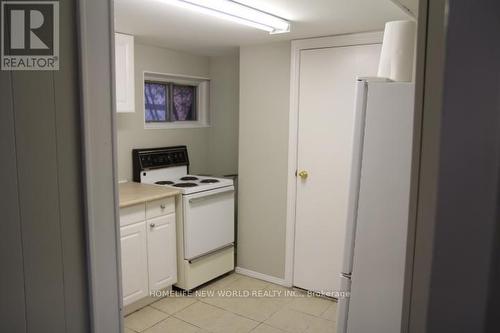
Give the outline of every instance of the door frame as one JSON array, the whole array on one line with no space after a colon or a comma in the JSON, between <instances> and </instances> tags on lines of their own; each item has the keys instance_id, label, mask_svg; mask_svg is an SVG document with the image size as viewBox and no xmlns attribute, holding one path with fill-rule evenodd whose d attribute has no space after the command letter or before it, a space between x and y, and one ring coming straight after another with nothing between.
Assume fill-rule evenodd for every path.
<instances>
[{"instance_id":1,"label":"door frame","mask_svg":"<svg viewBox=\"0 0 500 333\"><path fill-rule=\"evenodd\" d=\"M114 103L111 97L113 93L113 49L111 40L113 31L113 7L110 0L92 1L78 0L77 18L79 27L80 82L82 129L84 149L82 158L84 163L85 207L87 234L88 273L91 321L91 333L110 333L121 332L121 292L119 273L119 248L117 244L117 188L113 180L105 176L117 172L112 157L115 152L114 133ZM439 121L432 114L442 109L440 96L427 96L434 86L433 78L442 79L442 74L432 71L444 55L443 43L436 43L433 37L443 38L438 34L432 34L446 25L447 19L439 7L444 0L436 1L420 0L417 56L416 85L417 89L415 114L418 118L415 128L415 142L419 146L414 150L412 198L419 198L419 188L426 186L436 191L435 178L419 168L425 154L420 155L420 148L428 148L438 144ZM414 203L413 211L432 211L409 217L416 233L409 232L409 245L407 269L407 287L405 295L409 313L407 327L402 327L402 332L421 332L426 326L429 306L430 280L432 270L432 249L428 246L437 222L433 213L434 203L423 200ZM295 190L296 148L296 136L298 109L296 87L300 50L311 48L331 47L331 41L338 41L342 36L344 45L349 45L346 40L356 35L341 36L292 41L291 84L290 106L289 163L286 250L286 277L290 284L293 270L293 252L295 207L294 202ZM439 152L434 156L428 156L428 161L421 164L434 163L440 156ZM428 145L420 145L428 130L431 136L425 140ZM493 311L490 325L496 324ZM466 230L459 230L459 235L466 235ZM103 146L93 146L92 142L97 142ZM424 97L433 99L424 103ZM494 254L498 256L500 251L496 248ZM492 276L499 271L497 266ZM436 239L435 244L444 242ZM494 301L490 305L494 311Z\"/></svg>"},{"instance_id":2,"label":"door frame","mask_svg":"<svg viewBox=\"0 0 500 333\"><path fill-rule=\"evenodd\" d=\"M290 92L288 156L287 201L286 226L285 255L285 277L284 281L286 286L293 286L293 280L295 241L296 209L296 197L297 193L296 180L296 175L298 159L298 136L299 114L299 89L300 67L300 55L301 51L306 50L363 45L381 44L383 39L383 31L370 32L340 35L316 38L296 40L292 41L291 46Z\"/></svg>"},{"instance_id":3,"label":"door frame","mask_svg":"<svg viewBox=\"0 0 500 333\"><path fill-rule=\"evenodd\" d=\"M87 276L89 288L90 331L94 333L117 333L123 331L123 309L122 300L119 225L116 141L116 116L114 70L114 6L111 0L88 1L78 0L76 18L78 22L78 39L75 43L79 49L80 75L80 113L81 121L83 178L87 247Z\"/></svg>"}]
</instances>

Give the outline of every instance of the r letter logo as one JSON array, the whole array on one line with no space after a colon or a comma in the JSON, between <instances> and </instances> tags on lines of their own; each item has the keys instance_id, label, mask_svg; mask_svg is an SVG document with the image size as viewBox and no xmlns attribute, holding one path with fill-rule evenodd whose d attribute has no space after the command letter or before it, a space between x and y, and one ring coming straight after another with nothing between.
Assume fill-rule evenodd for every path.
<instances>
[{"instance_id":1,"label":"r letter logo","mask_svg":"<svg viewBox=\"0 0 500 333\"><path fill-rule=\"evenodd\" d=\"M1 70L59 70L59 1L13 1L3 0L1 4Z\"/></svg>"}]
</instances>

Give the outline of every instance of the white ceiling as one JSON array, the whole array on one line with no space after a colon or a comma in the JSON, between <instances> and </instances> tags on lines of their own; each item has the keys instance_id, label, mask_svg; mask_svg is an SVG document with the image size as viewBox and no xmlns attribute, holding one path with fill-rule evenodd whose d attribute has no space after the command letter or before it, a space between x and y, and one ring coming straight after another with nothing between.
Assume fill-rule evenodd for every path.
<instances>
[{"instance_id":1,"label":"white ceiling","mask_svg":"<svg viewBox=\"0 0 500 333\"><path fill-rule=\"evenodd\" d=\"M115 31L134 35L138 41L145 43L202 55L218 55L234 51L238 46L265 43L276 41L365 31L382 30L386 21L410 18L401 9L390 0L239 0L239 2L284 18L291 21L291 32L286 34L270 35L266 32L191 11L157 0L115 0ZM402 0L415 3L419 0Z\"/></svg>"}]
</instances>

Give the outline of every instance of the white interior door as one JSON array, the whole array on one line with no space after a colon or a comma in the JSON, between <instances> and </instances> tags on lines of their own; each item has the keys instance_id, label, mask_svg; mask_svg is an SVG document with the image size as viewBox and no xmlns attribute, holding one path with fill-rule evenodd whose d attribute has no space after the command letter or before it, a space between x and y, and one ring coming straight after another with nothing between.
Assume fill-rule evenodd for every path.
<instances>
[{"instance_id":1,"label":"white interior door","mask_svg":"<svg viewBox=\"0 0 500 333\"><path fill-rule=\"evenodd\" d=\"M357 76L376 76L380 52L380 44L305 50L301 51L300 60L298 145L297 169L299 174L303 171L308 173L297 177L297 193L293 284L298 287L326 294L340 290L339 274L341 270L343 254L348 201L349 178L353 141L355 86Z\"/></svg>"}]
</instances>

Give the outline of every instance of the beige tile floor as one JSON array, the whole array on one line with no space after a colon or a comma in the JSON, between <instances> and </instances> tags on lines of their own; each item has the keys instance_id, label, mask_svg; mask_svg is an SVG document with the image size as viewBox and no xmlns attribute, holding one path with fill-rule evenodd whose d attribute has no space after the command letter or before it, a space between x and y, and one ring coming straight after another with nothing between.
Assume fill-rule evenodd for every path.
<instances>
[{"instance_id":1,"label":"beige tile floor","mask_svg":"<svg viewBox=\"0 0 500 333\"><path fill-rule=\"evenodd\" d=\"M248 332L257 333L335 333L336 308L337 304L333 301L325 298L309 296L303 291L286 288L260 280L234 273L217 280L199 289L197 294L185 296L166 297L140 310L129 315L125 319L126 333L140 332L151 333L244 333ZM255 292L260 292L260 296L240 297Z\"/></svg>"}]
</instances>

